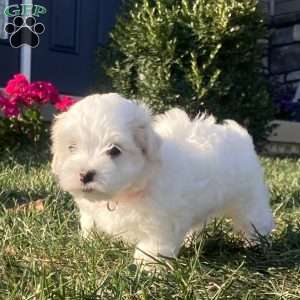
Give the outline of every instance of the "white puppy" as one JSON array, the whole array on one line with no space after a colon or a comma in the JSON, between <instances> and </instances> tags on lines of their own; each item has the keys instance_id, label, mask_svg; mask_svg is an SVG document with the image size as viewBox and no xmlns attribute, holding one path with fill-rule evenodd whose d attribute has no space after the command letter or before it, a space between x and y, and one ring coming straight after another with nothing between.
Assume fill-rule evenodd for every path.
<instances>
[{"instance_id":1,"label":"white puppy","mask_svg":"<svg viewBox=\"0 0 300 300\"><path fill-rule=\"evenodd\" d=\"M52 167L63 189L71 193L74 197L80 211L82 232L86 235L94 228L136 244L135 259L150 262L159 255L170 257L176 256L185 237L189 233L201 227L210 217L221 216L232 218L235 229L244 233L248 239L253 239L257 233L267 235L273 227L272 213L269 204L268 192L264 183L263 172L255 152L252 141L246 130L233 121L227 121L222 125L216 125L214 117L200 117L191 121L183 110L173 109L152 120L150 112L146 107L125 99L117 94L91 95L77 103L67 112L60 114L55 121L52 134L53 144L53 158Z\"/></svg>"}]
</instances>

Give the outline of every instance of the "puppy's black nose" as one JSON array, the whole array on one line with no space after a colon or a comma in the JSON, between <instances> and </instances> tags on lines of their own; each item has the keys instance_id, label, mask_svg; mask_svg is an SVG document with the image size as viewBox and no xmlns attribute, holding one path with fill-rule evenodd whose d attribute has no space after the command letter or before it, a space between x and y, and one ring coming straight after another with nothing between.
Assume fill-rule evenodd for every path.
<instances>
[{"instance_id":1,"label":"puppy's black nose","mask_svg":"<svg viewBox=\"0 0 300 300\"><path fill-rule=\"evenodd\" d=\"M94 171L89 171L85 173L80 173L80 181L84 184L91 182L92 182L96 174L96 172Z\"/></svg>"}]
</instances>

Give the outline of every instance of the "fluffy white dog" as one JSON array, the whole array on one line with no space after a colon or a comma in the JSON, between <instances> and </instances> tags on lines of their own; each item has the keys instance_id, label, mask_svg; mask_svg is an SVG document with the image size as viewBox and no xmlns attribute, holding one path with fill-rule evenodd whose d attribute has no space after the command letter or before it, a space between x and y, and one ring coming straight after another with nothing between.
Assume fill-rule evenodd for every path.
<instances>
[{"instance_id":1,"label":"fluffy white dog","mask_svg":"<svg viewBox=\"0 0 300 300\"><path fill-rule=\"evenodd\" d=\"M134 258L139 261L150 262L159 255L170 257L176 256L186 235L199 228L211 217L222 216L232 218L236 230L244 233L248 239L254 239L257 233L264 235L268 234L274 226L267 189L264 183L263 172L255 152L252 141L246 130L233 121L227 121L222 125L216 124L213 117L200 117L191 121L185 112L179 109L173 109L152 119L149 109L134 102L124 99L119 94L92 95L75 104L69 111L59 115L54 123L52 135L53 143L53 158L52 167L62 188L73 195L80 211L82 232L87 235L93 228L124 239L136 245Z\"/></svg>"}]
</instances>

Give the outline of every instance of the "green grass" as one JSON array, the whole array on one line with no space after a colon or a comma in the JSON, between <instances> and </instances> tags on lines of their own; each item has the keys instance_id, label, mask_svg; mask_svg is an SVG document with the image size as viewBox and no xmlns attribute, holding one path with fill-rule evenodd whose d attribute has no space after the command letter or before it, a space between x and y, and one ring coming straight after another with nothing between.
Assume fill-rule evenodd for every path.
<instances>
[{"instance_id":1,"label":"green grass","mask_svg":"<svg viewBox=\"0 0 300 300\"><path fill-rule=\"evenodd\" d=\"M17 154L1 153L0 168L0 299L181 299L300 299L300 160L262 158L266 171L266 175L272 196L272 204L276 218L277 228L270 241L266 241L259 247L247 248L238 237L232 235L228 221L215 222L196 238L190 247L182 249L179 259L169 262L169 266L160 272L150 273L140 272L132 263L133 248L119 241L114 241L100 234L88 240L82 239L79 234L78 213L70 197L59 189L50 173L49 155L47 151L25 150ZM45 199L45 210L23 209L15 209L19 204L38 199Z\"/></svg>"}]
</instances>

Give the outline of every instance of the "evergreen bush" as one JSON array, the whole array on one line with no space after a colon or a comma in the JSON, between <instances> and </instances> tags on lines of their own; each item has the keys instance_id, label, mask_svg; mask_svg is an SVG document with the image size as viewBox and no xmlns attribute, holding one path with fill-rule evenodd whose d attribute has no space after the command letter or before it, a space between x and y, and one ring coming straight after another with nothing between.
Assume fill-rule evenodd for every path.
<instances>
[{"instance_id":1,"label":"evergreen bush","mask_svg":"<svg viewBox=\"0 0 300 300\"><path fill-rule=\"evenodd\" d=\"M261 64L262 49L258 41L266 37L265 24L256 0L138 0L128 2L113 31L108 46L99 51L101 61L106 73L111 79L113 88L118 92L128 97L143 100L156 112L162 112L175 106L184 108L192 116L204 111L214 114L221 121L228 118L234 119L248 128L257 143L267 135L269 121L272 119L273 110Z\"/></svg>"}]
</instances>

